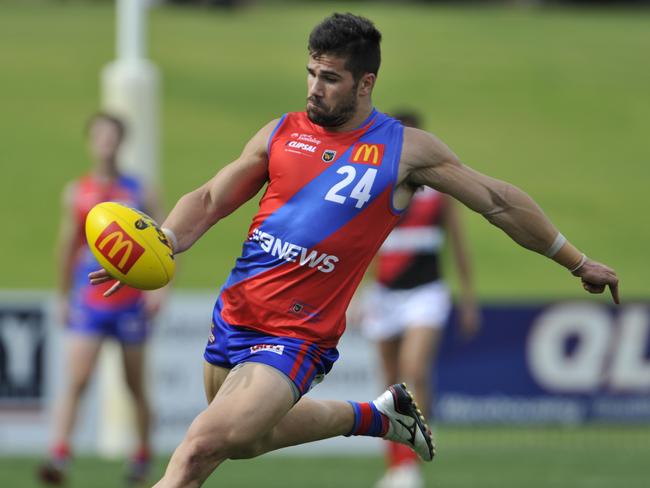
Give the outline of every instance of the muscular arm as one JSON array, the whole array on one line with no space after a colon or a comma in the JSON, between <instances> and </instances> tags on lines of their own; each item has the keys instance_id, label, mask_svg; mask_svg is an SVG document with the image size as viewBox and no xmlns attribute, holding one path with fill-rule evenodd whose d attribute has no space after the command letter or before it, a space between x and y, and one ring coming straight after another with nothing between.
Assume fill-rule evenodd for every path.
<instances>
[{"instance_id":1,"label":"muscular arm","mask_svg":"<svg viewBox=\"0 0 650 488\"><path fill-rule=\"evenodd\" d=\"M212 226L235 210L255 195L268 179L268 163L267 144L272 131L279 121L274 120L261 129L247 144L239 158L226 166L204 185L180 198L162 226L172 230L178 241L175 253L187 250Z\"/></svg>"},{"instance_id":2,"label":"muscular arm","mask_svg":"<svg viewBox=\"0 0 650 488\"><path fill-rule=\"evenodd\" d=\"M476 212L481 214L490 222L500 228L519 244L526 248L543 254L552 244L558 232L536 203L525 193L513 185L482 174L461 163L450 149L432 135L417 129L405 129L405 155L409 163L409 171L405 178L412 186L427 185L449 194ZM579 254L576 261L565 265L577 264L580 258Z\"/></svg>"},{"instance_id":3,"label":"muscular arm","mask_svg":"<svg viewBox=\"0 0 650 488\"><path fill-rule=\"evenodd\" d=\"M174 253L177 254L190 248L207 230L221 219L231 213L255 195L268 179L268 161L267 146L269 138L279 120L274 120L261 129L247 144L239 157L219 171L214 177L197 189L181 197L161 227L170 230L174 235L177 241L174 246ZM100 284L113 279L104 269L89 274L90 284ZM122 282L117 281L103 296L110 296L123 286Z\"/></svg>"},{"instance_id":4,"label":"muscular arm","mask_svg":"<svg viewBox=\"0 0 650 488\"><path fill-rule=\"evenodd\" d=\"M514 185L482 174L463 164L449 148L433 135L419 129L405 128L404 139L399 185L411 187L426 185L453 196L468 207L484 216L489 222L501 229L515 241L524 247L539 253L548 255L558 236L558 231L532 198ZM574 273L582 278L584 288L591 292L602 292L606 284L610 286L614 299L618 304L617 278L613 270L592 260L588 260ZM580 265L583 255L567 240L556 250L551 253L552 259L571 270Z\"/></svg>"}]
</instances>

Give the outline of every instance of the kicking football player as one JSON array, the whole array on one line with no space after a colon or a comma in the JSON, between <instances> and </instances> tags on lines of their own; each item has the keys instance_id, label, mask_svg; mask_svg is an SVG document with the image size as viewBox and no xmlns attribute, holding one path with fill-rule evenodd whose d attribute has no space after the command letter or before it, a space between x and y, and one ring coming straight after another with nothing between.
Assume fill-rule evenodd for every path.
<instances>
[{"instance_id":1,"label":"kicking football player","mask_svg":"<svg viewBox=\"0 0 650 488\"><path fill-rule=\"evenodd\" d=\"M350 14L334 14L315 27L309 38L306 112L288 113L264 126L245 146L241 155L204 185L182 197L162 225L177 253L188 250L207 230L266 187L241 254L216 301L205 357L204 378L209 405L192 423L156 487L198 487L224 460L254 457L276 449L340 435L364 435L381 437L408 445L426 462L435 455L431 434L408 390L398 383L375 400L370 402L320 401L305 395L331 368L338 355L336 345L345 328L345 310L370 260L397 222L417 189L424 185L449 194L499 227L519 244L552 259L579 278L587 292L602 293L607 285L618 303L617 275L612 269L586 257L562 236L531 198L516 187L484 175L461 163L455 154L434 135L404 125L374 108L371 97L380 64L380 33L369 20ZM91 274L93 284L112 280L104 269ZM117 281L106 294L110 295L122 285Z\"/></svg>"}]
</instances>

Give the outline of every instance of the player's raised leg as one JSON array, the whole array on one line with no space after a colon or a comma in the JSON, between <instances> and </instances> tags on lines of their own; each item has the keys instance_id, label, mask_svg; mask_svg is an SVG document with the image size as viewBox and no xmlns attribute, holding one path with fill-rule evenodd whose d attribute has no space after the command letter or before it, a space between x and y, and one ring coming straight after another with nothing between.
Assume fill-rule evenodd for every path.
<instances>
[{"instance_id":1,"label":"player's raised leg","mask_svg":"<svg viewBox=\"0 0 650 488\"><path fill-rule=\"evenodd\" d=\"M435 453L431 432L413 397L404 384L396 384L389 387L385 392L372 402L349 402L326 400L319 400L303 397L271 431L258 443L256 455L277 449L342 435L359 435L385 438L410 447L422 460L431 461Z\"/></svg>"},{"instance_id":2,"label":"player's raised leg","mask_svg":"<svg viewBox=\"0 0 650 488\"><path fill-rule=\"evenodd\" d=\"M277 449L341 435L369 435L384 437L411 445L425 459L430 460L433 456L430 432L410 395L402 385L394 385L376 401L364 403L314 400L304 397L294 405L294 392L286 376L272 367L258 363L245 363L230 372L207 409L194 420L184 440L174 453L163 478L155 487L162 488L199 486L224 460L250 458Z\"/></svg>"}]
</instances>

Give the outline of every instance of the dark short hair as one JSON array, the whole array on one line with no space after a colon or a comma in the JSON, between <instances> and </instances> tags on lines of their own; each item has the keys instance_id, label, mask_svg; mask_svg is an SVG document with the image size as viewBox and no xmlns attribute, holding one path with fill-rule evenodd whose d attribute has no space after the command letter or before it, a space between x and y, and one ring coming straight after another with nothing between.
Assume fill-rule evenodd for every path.
<instances>
[{"instance_id":1,"label":"dark short hair","mask_svg":"<svg viewBox=\"0 0 650 488\"><path fill-rule=\"evenodd\" d=\"M398 110L391 114L392 117L400 121L404 125L408 127L421 128L422 122L420 114L413 110L407 110Z\"/></svg>"},{"instance_id":2,"label":"dark short hair","mask_svg":"<svg viewBox=\"0 0 650 488\"><path fill-rule=\"evenodd\" d=\"M95 122L102 120L107 122L112 123L117 130L119 134L120 140L124 139L126 132L126 125L122 119L112 114L106 112L100 111L92 115L88 120L85 127L85 132L86 136L89 134L90 130Z\"/></svg>"},{"instance_id":3,"label":"dark short hair","mask_svg":"<svg viewBox=\"0 0 650 488\"><path fill-rule=\"evenodd\" d=\"M311 56L315 56L327 54L346 58L345 68L352 73L355 80L359 80L363 74L370 73L377 74L381 63L380 43L382 35L369 19L349 13L344 14L335 13L325 19L313 29L309 37L308 49Z\"/></svg>"}]
</instances>

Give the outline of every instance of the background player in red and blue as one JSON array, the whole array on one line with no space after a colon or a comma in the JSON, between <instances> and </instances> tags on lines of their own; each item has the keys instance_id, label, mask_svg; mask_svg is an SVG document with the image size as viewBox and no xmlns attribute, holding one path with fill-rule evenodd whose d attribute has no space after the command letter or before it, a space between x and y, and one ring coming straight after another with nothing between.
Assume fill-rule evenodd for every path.
<instances>
[{"instance_id":1,"label":"background player in red and blue","mask_svg":"<svg viewBox=\"0 0 650 488\"><path fill-rule=\"evenodd\" d=\"M156 487L199 487L224 460L254 457L276 449L341 435L369 435L403 443L414 449L423 460L431 461L434 454L431 433L405 386L395 384L372 402L322 401L304 394L329 371L337 357L336 345L345 328L345 310L370 261L421 185L447 193L482 215L524 247L552 258L582 280L585 290L601 294L608 285L618 304L618 278L611 268L587 258L563 237L531 198L513 185L483 175L462 164L453 152L432 134L403 125L375 109L371 99L379 68L381 34L369 20L350 14L334 14L315 27L309 38L306 112L290 113L265 125L246 145L241 155L198 189L182 196L162 226L177 254L190 248L207 230L266 187L239 258L217 300L212 319L212 329L204 355L204 379L209 405L193 422ZM91 282L99 284L113 280L104 269L91 274ZM105 294L111 295L122 285L117 281Z\"/></svg>"},{"instance_id":2,"label":"background player in red and blue","mask_svg":"<svg viewBox=\"0 0 650 488\"><path fill-rule=\"evenodd\" d=\"M435 362L442 329L447 323L451 309L451 298L449 290L443 281L442 258L441 252L446 241L450 242L459 283L458 324L464 337L471 337L478 331L480 316L474 293L470 262L456 204L452 198L428 187L421 187L415 193L408 208L382 246L370 268L374 283L364 290L356 308L361 308L359 316L364 334L377 344L385 385L404 381L411 387L425 417L430 419L432 398L431 386L432 366ZM420 488L425 486L416 454L402 443L386 442L388 469L375 488ZM415 111L400 111L391 115L408 127L421 128L420 116Z\"/></svg>"},{"instance_id":3,"label":"background player in red and blue","mask_svg":"<svg viewBox=\"0 0 650 488\"><path fill-rule=\"evenodd\" d=\"M117 154L125 135L125 126L119 118L101 112L91 118L87 126L87 135L92 165L91 172L66 185L63 194L63 215L60 226L57 250L59 320L66 328L67 355L66 384L60 398L54 425L54 438L50 450L50 459L39 471L40 479L47 483L58 484L64 481L71 454L71 440L81 398L95 369L102 342L108 338L116 339L122 347L125 380L134 402L137 439L138 445L132 457L127 478L134 482L142 481L147 475L150 458L150 408L145 390L145 364L144 347L150 325L150 320L159 307L162 291L146 292L127 287L107 299L102 296L107 286L94 287L89 285L87 275L99 266L86 243L84 229L86 215L95 204L104 201L118 201L149 212L158 213L156 196L134 179L120 173L117 166Z\"/></svg>"}]
</instances>

